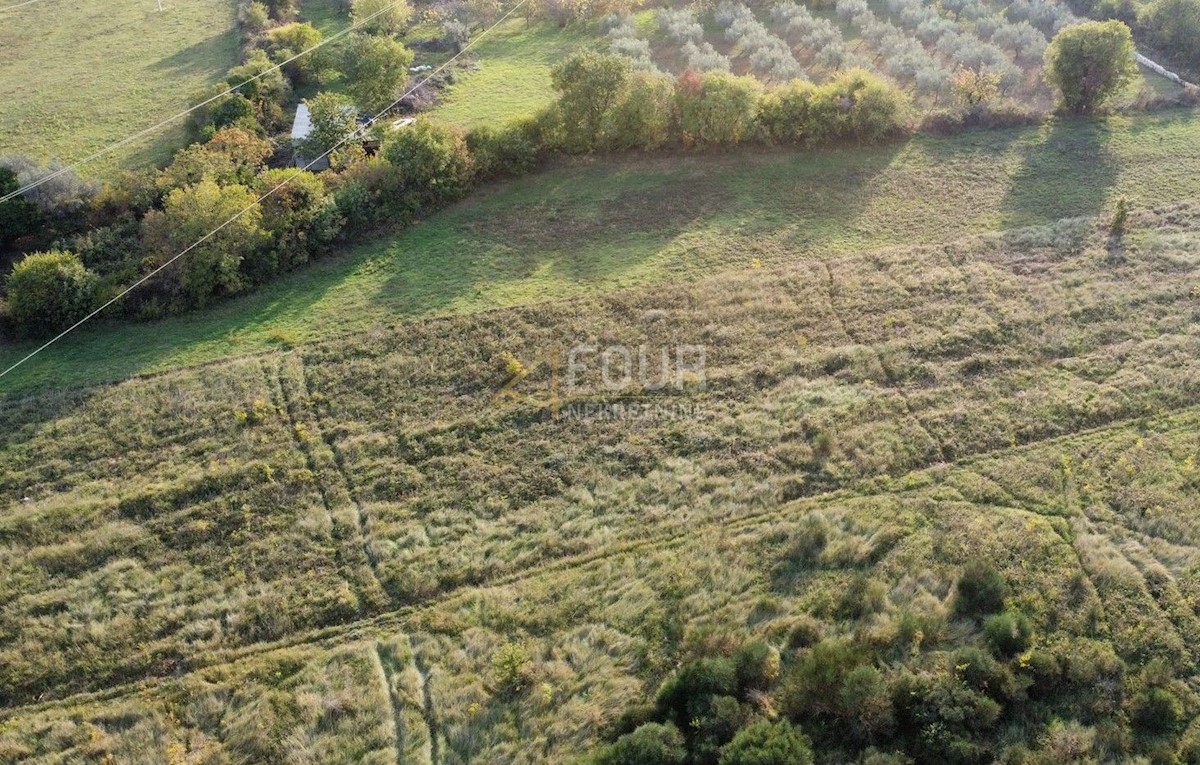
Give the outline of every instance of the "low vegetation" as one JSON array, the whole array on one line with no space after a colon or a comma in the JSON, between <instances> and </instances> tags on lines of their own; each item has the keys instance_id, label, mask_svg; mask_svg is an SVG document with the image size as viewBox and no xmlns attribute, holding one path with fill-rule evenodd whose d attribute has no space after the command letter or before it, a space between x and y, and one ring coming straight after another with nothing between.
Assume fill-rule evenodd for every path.
<instances>
[{"instance_id":1,"label":"low vegetation","mask_svg":"<svg viewBox=\"0 0 1200 765\"><path fill-rule=\"evenodd\" d=\"M117 759L290 762L427 761L566 761L612 740L615 752L655 747L696 758L745 757L758 746L810 747L818 759L1031 757L1170 758L1193 751L1197 630L1190 467L1195 457L1194 315L1200 211L1186 205L1130 213L1120 253L1110 250L1108 215L932 247L891 249L514 310L430 322L96 388L13 400L3 411L5 604L0 614L5 715L0 750L15 760L109 754ZM572 342L708 345L707 385L658 394L682 416L630 420L557 418L545 403L557 355ZM584 382L561 406L611 397L597 382ZM512 398L496 399L515 357L525 371ZM651 723L631 745L620 738Z\"/></svg>"}]
</instances>

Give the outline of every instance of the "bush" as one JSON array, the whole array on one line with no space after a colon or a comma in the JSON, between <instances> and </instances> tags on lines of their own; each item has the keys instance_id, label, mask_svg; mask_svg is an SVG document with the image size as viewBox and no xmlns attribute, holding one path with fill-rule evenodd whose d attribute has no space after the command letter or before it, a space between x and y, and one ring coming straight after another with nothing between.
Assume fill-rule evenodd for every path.
<instances>
[{"instance_id":1,"label":"bush","mask_svg":"<svg viewBox=\"0 0 1200 765\"><path fill-rule=\"evenodd\" d=\"M1007 586L1001 574L993 567L986 563L978 562L968 566L959 579L954 606L955 613L964 616L979 616L996 613L1002 610L1007 592Z\"/></svg>"},{"instance_id":2,"label":"bush","mask_svg":"<svg viewBox=\"0 0 1200 765\"><path fill-rule=\"evenodd\" d=\"M469 132L465 138L467 148L472 157L476 177L485 180L516 177L531 171L539 159L539 147L529 135L524 122L515 121L499 129L481 125Z\"/></svg>"},{"instance_id":3,"label":"bush","mask_svg":"<svg viewBox=\"0 0 1200 765\"><path fill-rule=\"evenodd\" d=\"M791 718L802 721L810 720L816 722L827 721L838 716L843 711L838 691L844 686L847 676L863 663L860 648L851 642L832 639L826 639L799 658L785 675L779 699L783 709Z\"/></svg>"},{"instance_id":4,"label":"bush","mask_svg":"<svg viewBox=\"0 0 1200 765\"><path fill-rule=\"evenodd\" d=\"M1022 613L1010 611L1006 611L987 618L984 623L984 630L986 638L993 651L1001 656L1012 656L1025 650L1029 647L1032 635L1032 626L1028 618Z\"/></svg>"},{"instance_id":5,"label":"bush","mask_svg":"<svg viewBox=\"0 0 1200 765\"><path fill-rule=\"evenodd\" d=\"M409 127L396 131L383 144L382 155L387 162L397 169L405 189L406 205L417 211L460 198L468 189L473 172L473 163L463 135L456 129L437 125L425 119L419 119Z\"/></svg>"},{"instance_id":6,"label":"bush","mask_svg":"<svg viewBox=\"0 0 1200 765\"><path fill-rule=\"evenodd\" d=\"M753 690L764 691L769 689L779 677L780 669L780 654L776 649L762 641L757 640L746 643L737 650L733 657L739 690L743 693Z\"/></svg>"},{"instance_id":7,"label":"bush","mask_svg":"<svg viewBox=\"0 0 1200 765\"><path fill-rule=\"evenodd\" d=\"M606 114L603 129L605 147L616 149L656 149L668 141L674 118L674 91L671 77L664 75L645 72L634 72L616 102Z\"/></svg>"},{"instance_id":8,"label":"bush","mask_svg":"<svg viewBox=\"0 0 1200 765\"><path fill-rule=\"evenodd\" d=\"M1070 112L1079 114L1093 112L1122 91L1138 73L1134 58L1135 50L1131 30L1126 24L1118 21L1084 23L1066 28L1055 37L1046 53L1046 76L1051 85L1059 90L1063 107Z\"/></svg>"},{"instance_id":9,"label":"bush","mask_svg":"<svg viewBox=\"0 0 1200 765\"><path fill-rule=\"evenodd\" d=\"M274 258L261 260L264 267L256 271L247 269L247 274L253 283L262 283L274 276L276 272L292 269L325 253L340 231L342 220L333 199L329 196L321 179L313 173L289 169L274 169L262 173L256 181L255 191L260 195L268 195L262 200L263 227L270 235Z\"/></svg>"},{"instance_id":10,"label":"bush","mask_svg":"<svg viewBox=\"0 0 1200 765\"><path fill-rule=\"evenodd\" d=\"M515 695L526 689L530 685L531 679L532 658L525 646L515 643L507 643L499 648L493 656L492 661L495 689L498 694L509 696Z\"/></svg>"},{"instance_id":11,"label":"bush","mask_svg":"<svg viewBox=\"0 0 1200 765\"><path fill-rule=\"evenodd\" d=\"M557 64L551 72L552 87L560 94L558 104L565 129L566 148L576 151L588 151L594 147L601 133L604 118L623 90L632 70L630 61L622 56L585 51L576 54Z\"/></svg>"},{"instance_id":12,"label":"bush","mask_svg":"<svg viewBox=\"0 0 1200 765\"><path fill-rule=\"evenodd\" d=\"M612 745L604 750L594 759L595 765L683 765L687 756L683 736L675 726L669 724L647 723L632 733L622 737Z\"/></svg>"},{"instance_id":13,"label":"bush","mask_svg":"<svg viewBox=\"0 0 1200 765\"><path fill-rule=\"evenodd\" d=\"M811 765L813 758L810 742L799 729L786 721L774 722L761 720L744 727L723 750L719 761L721 765Z\"/></svg>"},{"instance_id":14,"label":"bush","mask_svg":"<svg viewBox=\"0 0 1200 765\"><path fill-rule=\"evenodd\" d=\"M685 665L673 676L662 684L655 699L661 711L682 727L689 725L697 704L705 704L710 696L730 696L737 692L737 672L733 662L725 658L705 658Z\"/></svg>"},{"instance_id":15,"label":"bush","mask_svg":"<svg viewBox=\"0 0 1200 765\"><path fill-rule=\"evenodd\" d=\"M689 145L708 146L737 144L752 134L762 87L751 77L741 77L722 72L711 72L701 75L689 71L680 76L676 84L676 95L678 106L680 128L684 142Z\"/></svg>"},{"instance_id":16,"label":"bush","mask_svg":"<svg viewBox=\"0 0 1200 765\"><path fill-rule=\"evenodd\" d=\"M70 252L51 251L30 254L17 263L7 280L7 302L9 314L18 331L30 336L46 335L69 327L84 317L93 308L98 278L82 264L77 256Z\"/></svg>"}]
</instances>

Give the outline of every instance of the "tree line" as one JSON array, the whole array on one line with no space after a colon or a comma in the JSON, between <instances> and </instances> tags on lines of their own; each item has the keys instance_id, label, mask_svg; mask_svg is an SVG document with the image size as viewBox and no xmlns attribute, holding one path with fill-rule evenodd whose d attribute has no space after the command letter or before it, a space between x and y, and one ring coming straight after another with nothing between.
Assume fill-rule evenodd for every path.
<instances>
[{"instance_id":1,"label":"tree line","mask_svg":"<svg viewBox=\"0 0 1200 765\"><path fill-rule=\"evenodd\" d=\"M164 269L112 308L115 314L134 319L152 319L197 308L253 289L373 231L407 225L459 199L480 183L526 174L555 155L613 151L676 149L713 150L747 143L811 148L836 143L870 144L909 131L913 118L910 95L889 80L860 69L848 69L821 86L800 79L769 90L753 78L722 71L686 71L677 77L638 69L624 56L583 50L558 64L551 73L558 100L542 112L498 127L484 126L466 133L422 119L403 129L374 128L382 148L371 157L352 136L359 127L340 96L322 95L310 100L316 129L307 150L315 154L334 149L329 173L269 167L276 150L264 137L264 123L279 122L288 88L308 77L324 78L322 61L304 56L211 104L194 121L199 141L178 152L171 164L158 172L128 174L97 188L66 174L37 195L18 197L0 206L3 237L29 252L7 277L4 310L10 334L41 336L65 328L151 270ZM1133 73L1131 36L1125 24L1110 22L1071 27L1061 33L1047 51L1049 77L1061 87L1064 106L1075 112L1091 112L1120 90ZM373 104L395 97L398 85L381 85L370 62L377 60L398 79L413 55L391 37L364 35L350 42L362 80L360 97ZM286 23L254 38L261 44L228 78L235 83L313 46L304 24ZM0 162L0 194L12 190L29 177Z\"/></svg>"}]
</instances>

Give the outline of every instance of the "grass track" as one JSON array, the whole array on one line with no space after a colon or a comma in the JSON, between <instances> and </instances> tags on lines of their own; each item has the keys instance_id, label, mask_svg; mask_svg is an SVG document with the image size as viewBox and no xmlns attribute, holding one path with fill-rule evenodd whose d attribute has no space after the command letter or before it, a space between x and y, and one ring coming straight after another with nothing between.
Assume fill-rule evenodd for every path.
<instances>
[{"instance_id":1,"label":"grass track","mask_svg":"<svg viewBox=\"0 0 1200 765\"><path fill-rule=\"evenodd\" d=\"M25 392L49 386L84 385L316 340L410 320L541 302L628 286L696 278L723 270L839 256L895 245L941 242L978 233L1102 213L1121 195L1141 207L1200 195L1200 121L1192 111L1161 115L1063 123L1034 129L983 132L953 139L922 138L869 150L854 148L817 153L772 151L582 163L543 173L479 194L402 235L369 243L272 284L262 291L207 311L151 324L102 327L77 334L0 381L0 393ZM0 364L10 364L30 346L0 348Z\"/></svg>"}]
</instances>

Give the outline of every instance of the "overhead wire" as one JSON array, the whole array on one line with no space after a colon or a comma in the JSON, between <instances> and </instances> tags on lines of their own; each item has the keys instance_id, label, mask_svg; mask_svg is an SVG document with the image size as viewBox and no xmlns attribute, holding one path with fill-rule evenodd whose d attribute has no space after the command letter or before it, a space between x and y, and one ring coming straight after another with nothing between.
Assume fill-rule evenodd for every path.
<instances>
[{"instance_id":1,"label":"overhead wire","mask_svg":"<svg viewBox=\"0 0 1200 765\"><path fill-rule=\"evenodd\" d=\"M324 160L355 137L357 132L344 137L336 144L308 162L301 168L216 227L172 257L155 268L81 319L16 362L0 373L0 379L23 365L91 320L120 300L256 208L264 201ZM440 73L530 1L521 0L493 24L479 33L460 50L432 71L422 80L370 118L370 124L374 124L381 117Z\"/></svg>"}]
</instances>

